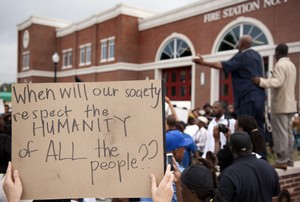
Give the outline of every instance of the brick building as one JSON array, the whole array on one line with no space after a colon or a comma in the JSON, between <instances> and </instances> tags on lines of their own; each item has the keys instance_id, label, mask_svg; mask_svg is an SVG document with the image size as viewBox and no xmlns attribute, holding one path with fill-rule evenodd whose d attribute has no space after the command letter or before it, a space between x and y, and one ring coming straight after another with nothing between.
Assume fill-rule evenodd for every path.
<instances>
[{"instance_id":1,"label":"brick building","mask_svg":"<svg viewBox=\"0 0 300 202\"><path fill-rule=\"evenodd\" d=\"M200 0L192 4L177 9L162 13L155 13L121 4L107 11L94 15L87 19L73 23L42 17L31 17L22 23L18 25L18 82L54 82L54 65L51 57L56 51L60 57L57 67L57 82L74 82L76 78L86 82L152 79L166 79L166 93L173 100L188 104L190 108L201 106L205 103L221 99L232 104L231 78L219 71L196 65L190 61L199 53L209 60L227 60L237 52L236 47L239 37L244 34L250 34L254 40L254 48L263 56L266 73L271 72L275 62L274 57L274 49L278 43L286 43L289 47L289 56L297 68L296 98L299 100L300 32L300 0L290 0Z\"/></svg>"}]
</instances>

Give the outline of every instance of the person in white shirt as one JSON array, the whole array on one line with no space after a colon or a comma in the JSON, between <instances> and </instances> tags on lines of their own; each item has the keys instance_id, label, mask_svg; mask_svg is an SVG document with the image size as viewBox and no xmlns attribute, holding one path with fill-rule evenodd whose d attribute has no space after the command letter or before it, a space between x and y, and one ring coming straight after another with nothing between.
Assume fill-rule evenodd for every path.
<instances>
[{"instance_id":1,"label":"person in white shirt","mask_svg":"<svg viewBox=\"0 0 300 202\"><path fill-rule=\"evenodd\" d=\"M206 128L208 121L208 119L207 118L203 116L199 116L195 121L197 126L198 126L198 130L192 135L192 137L197 147L197 149L200 154L200 157L203 154L207 139L208 135L208 132Z\"/></svg>"},{"instance_id":2,"label":"person in white shirt","mask_svg":"<svg viewBox=\"0 0 300 202\"><path fill-rule=\"evenodd\" d=\"M224 130L222 133L222 129L226 129L230 130L231 134L235 132L234 131L235 119L234 119L230 117L226 117L225 115L227 107L225 103L221 101L217 101L213 103L212 116L214 116L214 117L210 122L208 126L208 135L206 143L202 157L205 158L207 152L210 151L214 154L215 147L215 143L214 139L213 132L214 127L219 127L220 135L220 148L224 148L223 147L226 143L227 139L225 135L224 134ZM220 124L224 124L222 125L220 127Z\"/></svg>"}]
</instances>

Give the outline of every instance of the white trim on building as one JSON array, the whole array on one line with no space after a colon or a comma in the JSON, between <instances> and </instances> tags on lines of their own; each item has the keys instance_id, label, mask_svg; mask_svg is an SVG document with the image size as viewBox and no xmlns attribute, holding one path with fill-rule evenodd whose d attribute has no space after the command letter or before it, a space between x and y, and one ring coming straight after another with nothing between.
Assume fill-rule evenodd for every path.
<instances>
[{"instance_id":1,"label":"white trim on building","mask_svg":"<svg viewBox=\"0 0 300 202\"><path fill-rule=\"evenodd\" d=\"M139 31L140 31L144 30L163 25L174 22L198 15L202 15L204 13L211 12L209 11L220 9L229 6L237 4L242 2L246 2L248 0L221 0L223 1L217 0L201 0L203 1L198 1L194 3L169 11L150 17L140 21L139 26Z\"/></svg>"},{"instance_id":2,"label":"white trim on building","mask_svg":"<svg viewBox=\"0 0 300 202\"><path fill-rule=\"evenodd\" d=\"M17 29L20 30L18 31L26 29L28 27L33 24L37 24L41 25L50 26L58 28L62 28L67 26L71 24L71 22L69 21L57 19L44 17L38 16L31 16L30 18L23 22L17 25Z\"/></svg>"},{"instance_id":3,"label":"white trim on building","mask_svg":"<svg viewBox=\"0 0 300 202\"><path fill-rule=\"evenodd\" d=\"M135 7L123 4L119 4L114 7L98 14L92 16L77 23L75 23L69 26L64 28L57 31L57 37L62 37L72 33L92 26L92 25L100 23L116 17L122 14L123 14L136 17L143 19L143 18L147 18L151 16L155 15L158 13L152 11L148 11L144 9L136 8Z\"/></svg>"}]
</instances>

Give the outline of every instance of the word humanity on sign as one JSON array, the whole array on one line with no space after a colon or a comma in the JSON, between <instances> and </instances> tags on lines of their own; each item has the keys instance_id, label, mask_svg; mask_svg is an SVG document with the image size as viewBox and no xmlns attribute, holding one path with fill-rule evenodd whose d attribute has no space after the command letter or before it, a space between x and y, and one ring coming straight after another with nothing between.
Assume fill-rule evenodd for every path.
<instances>
[{"instance_id":1,"label":"word humanity on sign","mask_svg":"<svg viewBox=\"0 0 300 202\"><path fill-rule=\"evenodd\" d=\"M164 171L163 122L163 105L162 82L155 80L141 81L106 82L90 83L60 83L38 84L19 84L13 85L12 92L13 150L13 165L20 172L24 188L22 199L49 199L72 198L107 197L150 197L150 173L154 174L161 180Z\"/></svg>"}]
</instances>

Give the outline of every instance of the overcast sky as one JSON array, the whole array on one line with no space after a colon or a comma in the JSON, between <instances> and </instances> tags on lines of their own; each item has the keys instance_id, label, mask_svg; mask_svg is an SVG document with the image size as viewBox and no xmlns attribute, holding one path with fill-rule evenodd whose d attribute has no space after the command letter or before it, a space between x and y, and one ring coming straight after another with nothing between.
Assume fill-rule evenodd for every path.
<instances>
[{"instance_id":1,"label":"overcast sky","mask_svg":"<svg viewBox=\"0 0 300 202\"><path fill-rule=\"evenodd\" d=\"M17 64L17 25L26 20L31 16L40 16L60 19L73 22L77 22L111 8L120 3L122 3L156 12L164 12L170 10L195 2L200 0L0 0L0 79L0 84L7 82L16 82Z\"/></svg>"}]
</instances>

